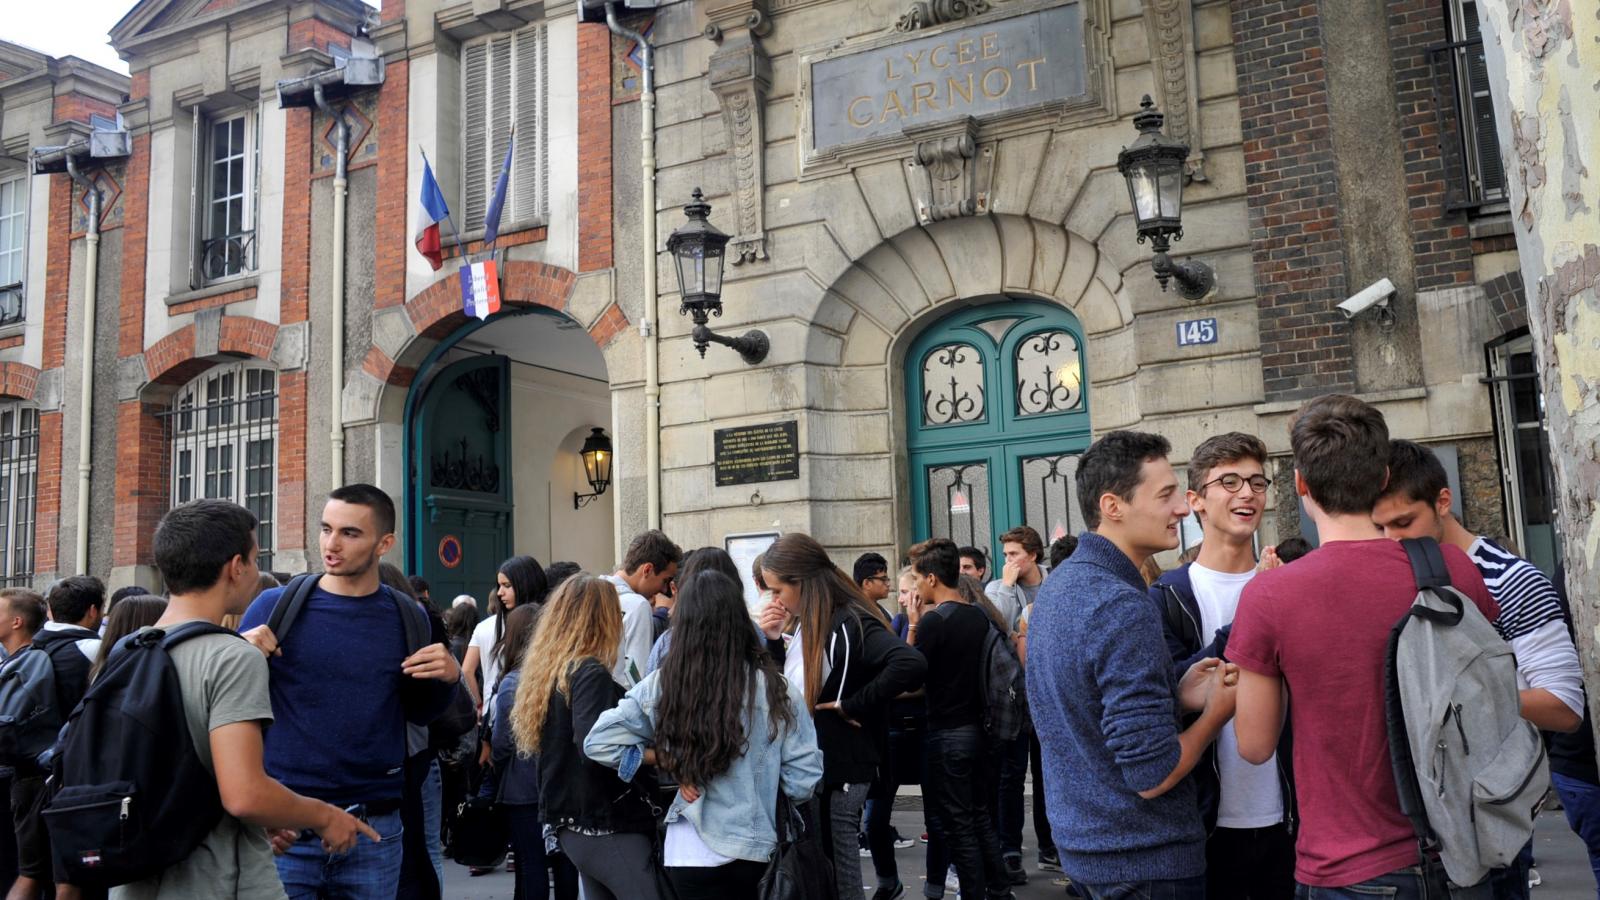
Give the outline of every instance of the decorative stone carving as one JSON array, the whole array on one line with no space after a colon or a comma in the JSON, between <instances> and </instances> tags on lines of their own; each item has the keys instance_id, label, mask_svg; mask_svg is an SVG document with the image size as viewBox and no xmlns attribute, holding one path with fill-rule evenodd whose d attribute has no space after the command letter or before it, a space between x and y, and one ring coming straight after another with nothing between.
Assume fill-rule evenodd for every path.
<instances>
[{"instance_id":1,"label":"decorative stone carving","mask_svg":"<svg viewBox=\"0 0 1600 900\"><path fill-rule=\"evenodd\" d=\"M1186 172L1196 181L1206 182L1203 151L1198 145L1198 74L1193 19L1192 0L1144 0L1143 9L1161 107L1166 114L1166 129L1169 136L1190 145L1190 154L1185 164Z\"/></svg>"},{"instance_id":2,"label":"decorative stone carving","mask_svg":"<svg viewBox=\"0 0 1600 900\"><path fill-rule=\"evenodd\" d=\"M988 213L989 209L989 187L994 161L993 144L980 146L977 141L978 121L968 117L953 123L915 131L907 129L906 136L915 141L914 156L906 161L918 221L925 225L941 220Z\"/></svg>"},{"instance_id":3,"label":"decorative stone carving","mask_svg":"<svg viewBox=\"0 0 1600 900\"><path fill-rule=\"evenodd\" d=\"M764 102L771 83L770 62L758 39L771 31L764 0L746 0L708 8L705 36L721 45L710 57L706 79L718 99L732 157L734 178L735 232L729 244L728 256L735 266L766 259L763 204L764 166Z\"/></svg>"},{"instance_id":4,"label":"decorative stone carving","mask_svg":"<svg viewBox=\"0 0 1600 900\"><path fill-rule=\"evenodd\" d=\"M918 0L895 22L894 31L905 33L987 13L992 7L990 0Z\"/></svg>"}]
</instances>

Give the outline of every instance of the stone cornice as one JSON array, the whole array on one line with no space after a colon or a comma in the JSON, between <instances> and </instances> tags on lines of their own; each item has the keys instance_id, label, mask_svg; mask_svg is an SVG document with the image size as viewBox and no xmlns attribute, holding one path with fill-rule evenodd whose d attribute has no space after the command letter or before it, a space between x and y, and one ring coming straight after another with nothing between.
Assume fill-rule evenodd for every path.
<instances>
[{"instance_id":1,"label":"stone cornice","mask_svg":"<svg viewBox=\"0 0 1600 900\"><path fill-rule=\"evenodd\" d=\"M113 28L111 35L112 43L125 58L152 53L167 45L190 37L196 32L214 28L237 26L240 22L287 17L289 22L311 19L322 20L346 33L353 34L375 16L375 12L359 0L307 0L286 11L282 0L244 0L234 6L188 17L145 31L145 27L167 9L185 0L168 0L164 3L146 0Z\"/></svg>"}]
</instances>

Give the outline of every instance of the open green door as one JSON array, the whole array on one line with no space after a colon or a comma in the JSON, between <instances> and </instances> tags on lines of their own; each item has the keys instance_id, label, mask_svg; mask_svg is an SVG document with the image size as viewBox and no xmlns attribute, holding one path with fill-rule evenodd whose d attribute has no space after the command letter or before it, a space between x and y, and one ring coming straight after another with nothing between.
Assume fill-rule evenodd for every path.
<instances>
[{"instance_id":1,"label":"open green door","mask_svg":"<svg viewBox=\"0 0 1600 900\"><path fill-rule=\"evenodd\" d=\"M499 565L512 554L512 490L509 454L510 414L509 363L504 356L477 356L448 365L432 379L411 423L411 513L414 568L429 582L436 605L445 606L458 594L471 594L484 609Z\"/></svg>"}]
</instances>

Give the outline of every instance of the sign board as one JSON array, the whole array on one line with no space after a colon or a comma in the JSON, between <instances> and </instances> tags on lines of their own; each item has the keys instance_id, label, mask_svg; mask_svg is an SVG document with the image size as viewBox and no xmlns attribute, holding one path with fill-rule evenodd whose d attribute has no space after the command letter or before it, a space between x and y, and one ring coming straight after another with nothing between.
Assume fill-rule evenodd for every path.
<instances>
[{"instance_id":1,"label":"sign board","mask_svg":"<svg viewBox=\"0 0 1600 900\"><path fill-rule=\"evenodd\" d=\"M904 129L968 117L980 118L1078 98L1089 90L1081 8L1074 3L907 40L810 60L812 152L901 134Z\"/></svg>"},{"instance_id":2,"label":"sign board","mask_svg":"<svg viewBox=\"0 0 1600 900\"><path fill-rule=\"evenodd\" d=\"M797 479L799 475L799 457L797 421L789 421L716 430L714 434L714 453L715 485L726 486Z\"/></svg>"},{"instance_id":3,"label":"sign board","mask_svg":"<svg viewBox=\"0 0 1600 900\"><path fill-rule=\"evenodd\" d=\"M754 559L764 553L780 536L779 532L773 532L734 534L725 536L725 549L732 559L742 578L741 586L747 607L752 619L757 618L764 600L754 585Z\"/></svg>"},{"instance_id":4,"label":"sign board","mask_svg":"<svg viewBox=\"0 0 1600 900\"><path fill-rule=\"evenodd\" d=\"M1182 347L1217 343L1219 334L1217 319L1213 318L1181 321L1176 324L1177 340L1177 346Z\"/></svg>"}]
</instances>

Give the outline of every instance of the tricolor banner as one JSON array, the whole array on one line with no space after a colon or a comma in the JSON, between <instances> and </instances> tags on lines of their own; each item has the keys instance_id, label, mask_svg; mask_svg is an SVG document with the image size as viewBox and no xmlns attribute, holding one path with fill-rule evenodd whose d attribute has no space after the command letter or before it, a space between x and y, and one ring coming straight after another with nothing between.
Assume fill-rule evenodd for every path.
<instances>
[{"instance_id":1,"label":"tricolor banner","mask_svg":"<svg viewBox=\"0 0 1600 900\"><path fill-rule=\"evenodd\" d=\"M463 266L459 271L464 312L469 316L484 319L501 309L500 293L496 263L492 259Z\"/></svg>"}]
</instances>

